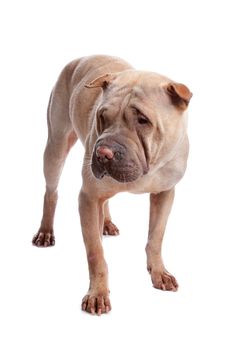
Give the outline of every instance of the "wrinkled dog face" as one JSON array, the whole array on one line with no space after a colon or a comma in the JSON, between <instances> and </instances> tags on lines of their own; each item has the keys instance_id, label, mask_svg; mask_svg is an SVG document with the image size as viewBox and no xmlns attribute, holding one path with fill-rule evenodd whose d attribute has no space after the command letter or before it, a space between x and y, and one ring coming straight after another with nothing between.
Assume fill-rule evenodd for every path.
<instances>
[{"instance_id":1,"label":"wrinkled dog face","mask_svg":"<svg viewBox=\"0 0 233 350\"><path fill-rule=\"evenodd\" d=\"M124 109L115 113L111 108L105 109L100 108L98 112L97 117L97 125L99 137L94 148L92 158L92 171L97 178L100 178L105 175L110 176L120 182L131 182L148 172L148 151L147 144L144 140L142 133L147 133L150 128L149 123L146 118L140 115L138 111L131 108Z\"/></svg>"},{"instance_id":2,"label":"wrinkled dog face","mask_svg":"<svg viewBox=\"0 0 233 350\"><path fill-rule=\"evenodd\" d=\"M191 97L191 93L184 85L172 83L166 78L152 73L145 73L134 71L126 71L118 74L108 75L98 78L86 87L102 87L103 93L101 102L96 112L96 129L98 138L94 147L92 157L92 171L95 177L100 179L106 176L110 176L117 181L125 183L134 181L146 174L155 163L163 150L167 152L177 141L184 122L182 115L186 108Z\"/></svg>"}]
</instances>

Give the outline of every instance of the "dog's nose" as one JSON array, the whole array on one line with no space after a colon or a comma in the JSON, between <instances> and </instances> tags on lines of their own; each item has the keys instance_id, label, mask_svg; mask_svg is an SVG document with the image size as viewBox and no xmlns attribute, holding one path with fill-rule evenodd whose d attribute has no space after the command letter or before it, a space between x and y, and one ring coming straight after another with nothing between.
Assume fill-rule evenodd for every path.
<instances>
[{"instance_id":1,"label":"dog's nose","mask_svg":"<svg viewBox=\"0 0 233 350\"><path fill-rule=\"evenodd\" d=\"M98 159L99 160L103 162L106 162L113 159L114 155L113 151L109 148L106 146L98 146L96 150L96 155Z\"/></svg>"}]
</instances>

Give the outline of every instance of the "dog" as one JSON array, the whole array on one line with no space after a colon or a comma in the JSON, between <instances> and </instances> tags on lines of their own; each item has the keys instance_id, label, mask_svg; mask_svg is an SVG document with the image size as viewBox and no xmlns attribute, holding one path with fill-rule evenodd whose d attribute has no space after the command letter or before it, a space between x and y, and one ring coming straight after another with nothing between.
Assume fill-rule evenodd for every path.
<instances>
[{"instance_id":1,"label":"dog","mask_svg":"<svg viewBox=\"0 0 233 350\"><path fill-rule=\"evenodd\" d=\"M82 172L83 182L79 197L79 210L83 237L86 249L90 281L89 289L82 301L82 309L92 314L108 313L111 309L109 294L107 265L104 258L102 243L102 233L115 236L119 233L118 229L112 222L108 201L113 196L119 192L150 193L150 212L148 242L146 246L147 266L154 287L166 291L175 291L179 288L175 277L166 270L161 255L161 247L168 217L173 203L175 186L185 173L189 149L187 133L187 110L192 94L186 86L156 73L136 70L129 64L120 58L101 55L97 55L74 60L63 69L51 94L47 112L48 128L48 139L44 154L44 172L46 184L42 222L39 229L32 242L36 247L49 247L55 244L53 224L57 200L57 187L65 160L71 148L79 138L84 146L85 150Z\"/></svg>"}]
</instances>

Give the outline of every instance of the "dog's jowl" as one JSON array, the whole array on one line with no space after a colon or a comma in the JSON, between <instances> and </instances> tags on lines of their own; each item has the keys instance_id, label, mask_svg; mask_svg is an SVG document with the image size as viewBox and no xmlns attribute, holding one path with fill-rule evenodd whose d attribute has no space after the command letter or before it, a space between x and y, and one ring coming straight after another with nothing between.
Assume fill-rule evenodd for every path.
<instances>
[{"instance_id":1,"label":"dog's jowl","mask_svg":"<svg viewBox=\"0 0 233 350\"><path fill-rule=\"evenodd\" d=\"M126 62L118 58L105 56L93 56L82 58L69 63L61 73L51 95L48 108L48 139L44 154L44 172L46 183L43 215L40 228L33 239L33 244L38 247L48 247L55 244L53 224L57 198L57 187L64 163L71 148L79 138L85 147L82 173L83 183L79 196L79 207L83 237L86 248L90 279L89 289L82 301L82 309L93 314L107 313L111 308L109 296L108 272L101 241L102 234L115 235L119 233L118 228L112 223L108 205L108 200L117 193L125 191L133 193L150 193L150 215L148 241L146 247L147 265L154 287L166 291L176 291L178 287L176 279L166 269L161 256L161 247L167 221L173 202L175 185L184 175L188 155L187 120L187 108L192 94L186 86L155 73L136 70Z\"/></svg>"}]
</instances>

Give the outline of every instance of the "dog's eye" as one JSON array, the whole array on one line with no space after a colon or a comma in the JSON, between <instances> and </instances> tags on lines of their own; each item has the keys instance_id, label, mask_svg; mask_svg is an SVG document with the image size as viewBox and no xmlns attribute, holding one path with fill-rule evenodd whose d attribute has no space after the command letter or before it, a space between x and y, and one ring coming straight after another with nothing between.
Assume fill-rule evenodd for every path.
<instances>
[{"instance_id":1,"label":"dog's eye","mask_svg":"<svg viewBox=\"0 0 233 350\"><path fill-rule=\"evenodd\" d=\"M137 119L138 123L142 125L149 124L149 120L144 116L143 115L139 115Z\"/></svg>"}]
</instances>

